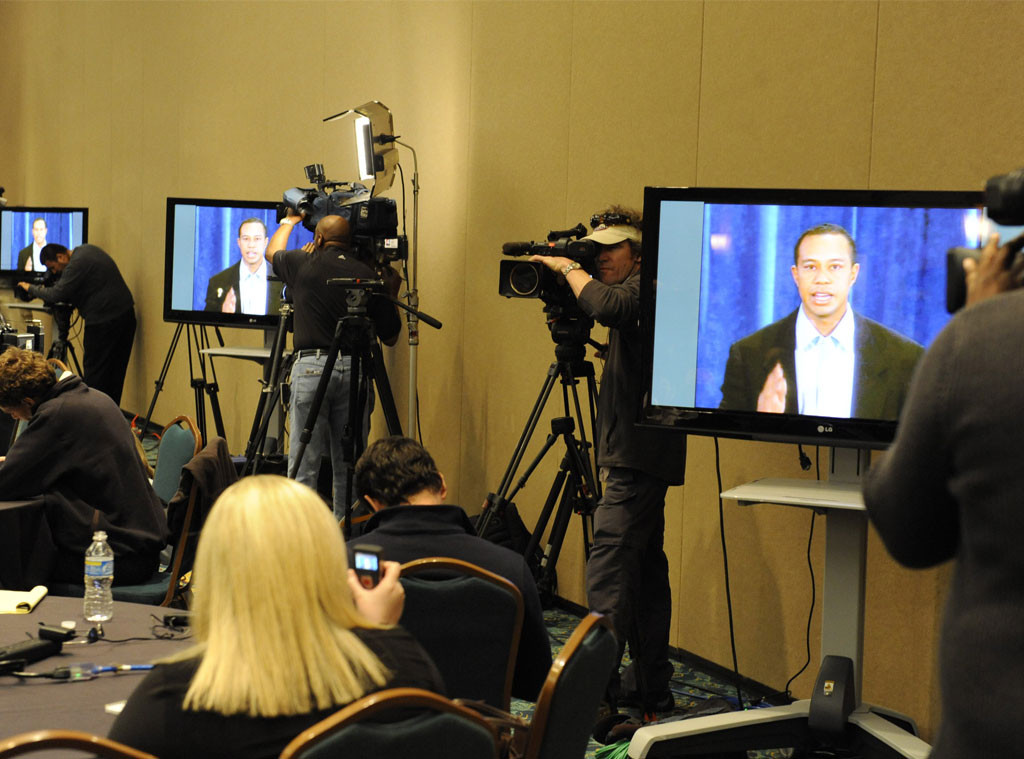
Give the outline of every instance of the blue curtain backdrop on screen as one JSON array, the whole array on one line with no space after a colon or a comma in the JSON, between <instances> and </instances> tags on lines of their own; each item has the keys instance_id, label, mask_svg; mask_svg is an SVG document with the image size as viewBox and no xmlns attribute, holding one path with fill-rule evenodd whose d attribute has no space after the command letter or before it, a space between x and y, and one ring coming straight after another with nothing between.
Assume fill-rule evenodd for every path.
<instances>
[{"instance_id":1,"label":"blue curtain backdrop on screen","mask_svg":"<svg viewBox=\"0 0 1024 759\"><path fill-rule=\"evenodd\" d=\"M697 407L716 408L721 400L720 388L731 343L793 312L801 303L791 274L795 243L803 231L826 222L843 226L856 241L860 273L849 298L854 311L877 321L927 347L950 318L945 309L945 251L953 246L977 243L969 237L971 211L959 209L845 208L708 204L705 208L700 310L697 343ZM923 295L908 298L909 292Z\"/></svg>"}]
</instances>

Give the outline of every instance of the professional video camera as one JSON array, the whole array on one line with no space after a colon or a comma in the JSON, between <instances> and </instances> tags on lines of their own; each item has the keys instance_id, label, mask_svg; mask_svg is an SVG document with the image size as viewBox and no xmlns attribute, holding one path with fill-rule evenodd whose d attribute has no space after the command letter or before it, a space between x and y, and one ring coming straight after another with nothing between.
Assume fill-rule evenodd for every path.
<instances>
[{"instance_id":1,"label":"professional video camera","mask_svg":"<svg viewBox=\"0 0 1024 759\"><path fill-rule=\"evenodd\" d=\"M311 164L304 168L307 180L316 184L315 188L290 188L283 193L283 203L278 208L277 221L281 220L289 209L304 214L303 225L312 232L324 216L339 215L346 219L352 227L354 248L359 256L382 265L398 260L405 260L408 255L407 236L398 234L396 202L391 198L371 197L370 191L359 182L339 182L325 179L323 164Z\"/></svg>"},{"instance_id":2,"label":"professional video camera","mask_svg":"<svg viewBox=\"0 0 1024 759\"><path fill-rule=\"evenodd\" d=\"M991 177L986 184L984 199L987 218L998 225L1009 226L1024 226L1024 168L1009 173ZM966 300L966 283L963 268L963 261L968 258L977 260L980 256L980 249L956 247L949 250L947 254L947 281L946 304L948 313L953 313L963 306ZM1007 269L1011 266L1016 257L1011 255L1006 260ZM1001 235L1001 243L1005 244L1008 240L1005 235Z\"/></svg>"},{"instance_id":3,"label":"professional video camera","mask_svg":"<svg viewBox=\"0 0 1024 759\"><path fill-rule=\"evenodd\" d=\"M48 270L43 272L27 272L23 274L17 274L14 279L15 285L13 293L16 298L27 303L31 301L35 298L16 284L19 282L27 282L31 284L47 287L53 286L61 276L61 272L53 272Z\"/></svg>"},{"instance_id":4,"label":"professional video camera","mask_svg":"<svg viewBox=\"0 0 1024 759\"><path fill-rule=\"evenodd\" d=\"M502 261L500 265L499 282L499 294L511 298L539 298L550 306L570 307L575 305L575 297L565 281L559 281L558 275L541 263L525 261ZM585 271L593 276L596 270L595 260L598 253L598 247L593 241L580 239L588 233L581 222L573 228L566 230L552 230L547 237L547 242L508 242L503 245L502 254L509 256L539 255L544 256L562 256L578 262Z\"/></svg>"}]
</instances>

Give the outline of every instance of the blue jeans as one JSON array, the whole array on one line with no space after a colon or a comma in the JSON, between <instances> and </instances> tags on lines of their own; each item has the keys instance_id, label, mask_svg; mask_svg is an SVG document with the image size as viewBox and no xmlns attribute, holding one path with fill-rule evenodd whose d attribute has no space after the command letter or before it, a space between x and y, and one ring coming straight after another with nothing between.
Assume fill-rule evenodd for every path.
<instances>
[{"instance_id":1,"label":"blue jeans","mask_svg":"<svg viewBox=\"0 0 1024 759\"><path fill-rule=\"evenodd\" d=\"M330 456L333 473L333 510L335 517L340 519L344 515L346 490L350 474L350 465L345 462L342 437L349 418L349 400L351 373L351 358L339 354L299 469L295 480L316 489L321 457ZM291 375L290 441L289 472L293 465L293 455L296 450L326 362L326 350L321 355L300 357L293 363ZM360 448L364 448L368 434L370 413L372 406L372 389L369 389L367 406L359 416L360 428L356 431L360 438Z\"/></svg>"}]
</instances>

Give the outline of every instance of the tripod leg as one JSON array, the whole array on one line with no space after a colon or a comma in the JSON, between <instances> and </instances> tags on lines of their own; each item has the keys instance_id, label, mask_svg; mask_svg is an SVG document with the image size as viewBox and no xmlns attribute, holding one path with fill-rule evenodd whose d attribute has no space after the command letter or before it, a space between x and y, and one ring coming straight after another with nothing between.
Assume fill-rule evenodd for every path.
<instances>
[{"instance_id":1,"label":"tripod leg","mask_svg":"<svg viewBox=\"0 0 1024 759\"><path fill-rule=\"evenodd\" d=\"M276 400L280 395L280 377L287 363L284 356L288 319L292 310L289 304L283 303L280 309L279 318L275 330L272 349L268 360L264 367L261 392L246 448L246 461L242 472L248 472L250 466L258 454L261 459L270 420L276 408ZM267 400L269 396L274 396L274 400L268 404Z\"/></svg>"},{"instance_id":2,"label":"tripod leg","mask_svg":"<svg viewBox=\"0 0 1024 759\"><path fill-rule=\"evenodd\" d=\"M145 430L152 417L154 411L158 396L162 389L178 342L183 328L185 324L179 323L177 325L168 350L160 373L155 383L155 390L145 416L140 423L141 435L145 436ZM77 366L77 357L75 362Z\"/></svg>"},{"instance_id":3,"label":"tripod leg","mask_svg":"<svg viewBox=\"0 0 1024 759\"><path fill-rule=\"evenodd\" d=\"M557 376L558 363L553 363L549 368L540 392L497 490L487 496L488 507L482 512L477 522L477 535L486 535L491 521L496 513L500 513L504 508L508 500L508 493L514 477L552 390ZM527 474L521 481L518 489L525 485ZM530 471L540 462L538 457Z\"/></svg>"},{"instance_id":4,"label":"tripod leg","mask_svg":"<svg viewBox=\"0 0 1024 759\"><path fill-rule=\"evenodd\" d=\"M548 603L553 599L557 592L557 582L555 570L569 522L573 510L572 505L578 486L578 482L574 474L569 474L565 479L565 486L562 492L561 501L549 534L549 538L544 550L537 580L537 587L542 599L546 598Z\"/></svg>"},{"instance_id":5,"label":"tripod leg","mask_svg":"<svg viewBox=\"0 0 1024 759\"><path fill-rule=\"evenodd\" d=\"M253 423L258 423L259 427L252 435L246 454L246 460L243 466L242 475L249 473L255 474L259 472L265 457L264 446L268 429L275 409L281 394L281 389L279 384L273 387L269 394L261 393L257 415Z\"/></svg>"},{"instance_id":6,"label":"tripod leg","mask_svg":"<svg viewBox=\"0 0 1024 759\"><path fill-rule=\"evenodd\" d=\"M383 358L382 350L379 343L375 340L370 344L369 355L371 362L367 365L372 371L373 382L376 386L381 404L381 409L385 417L389 435L402 435L402 428Z\"/></svg>"},{"instance_id":7,"label":"tripod leg","mask_svg":"<svg viewBox=\"0 0 1024 759\"><path fill-rule=\"evenodd\" d=\"M209 397L217 435L222 438L226 438L225 428L219 403L218 392L218 386L215 381L214 383L206 383L206 391Z\"/></svg>"},{"instance_id":8,"label":"tripod leg","mask_svg":"<svg viewBox=\"0 0 1024 759\"><path fill-rule=\"evenodd\" d=\"M535 577L539 577L544 561L542 557L541 566L533 567L534 558L556 502L560 500L567 474L565 468L560 468L549 491L524 553L526 559L534 573Z\"/></svg>"}]
</instances>

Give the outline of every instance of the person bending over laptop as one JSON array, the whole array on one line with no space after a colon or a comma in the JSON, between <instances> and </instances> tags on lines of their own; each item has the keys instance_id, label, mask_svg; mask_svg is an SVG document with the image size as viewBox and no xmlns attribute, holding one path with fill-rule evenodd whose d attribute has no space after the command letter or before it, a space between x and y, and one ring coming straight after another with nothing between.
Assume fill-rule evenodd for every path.
<instances>
[{"instance_id":1,"label":"person bending over laptop","mask_svg":"<svg viewBox=\"0 0 1024 759\"><path fill-rule=\"evenodd\" d=\"M115 556L115 584L136 584L147 580L157 569L160 554L169 534L163 509L138 456L133 433L116 403L106 394L88 387L79 376L70 375L58 381L53 368L41 354L12 347L0 354L0 410L27 424L0 464L0 497L9 501L45 495L46 518L58 553L49 580L81 583L84 557L95 530L105 530Z\"/></svg>"}]
</instances>

